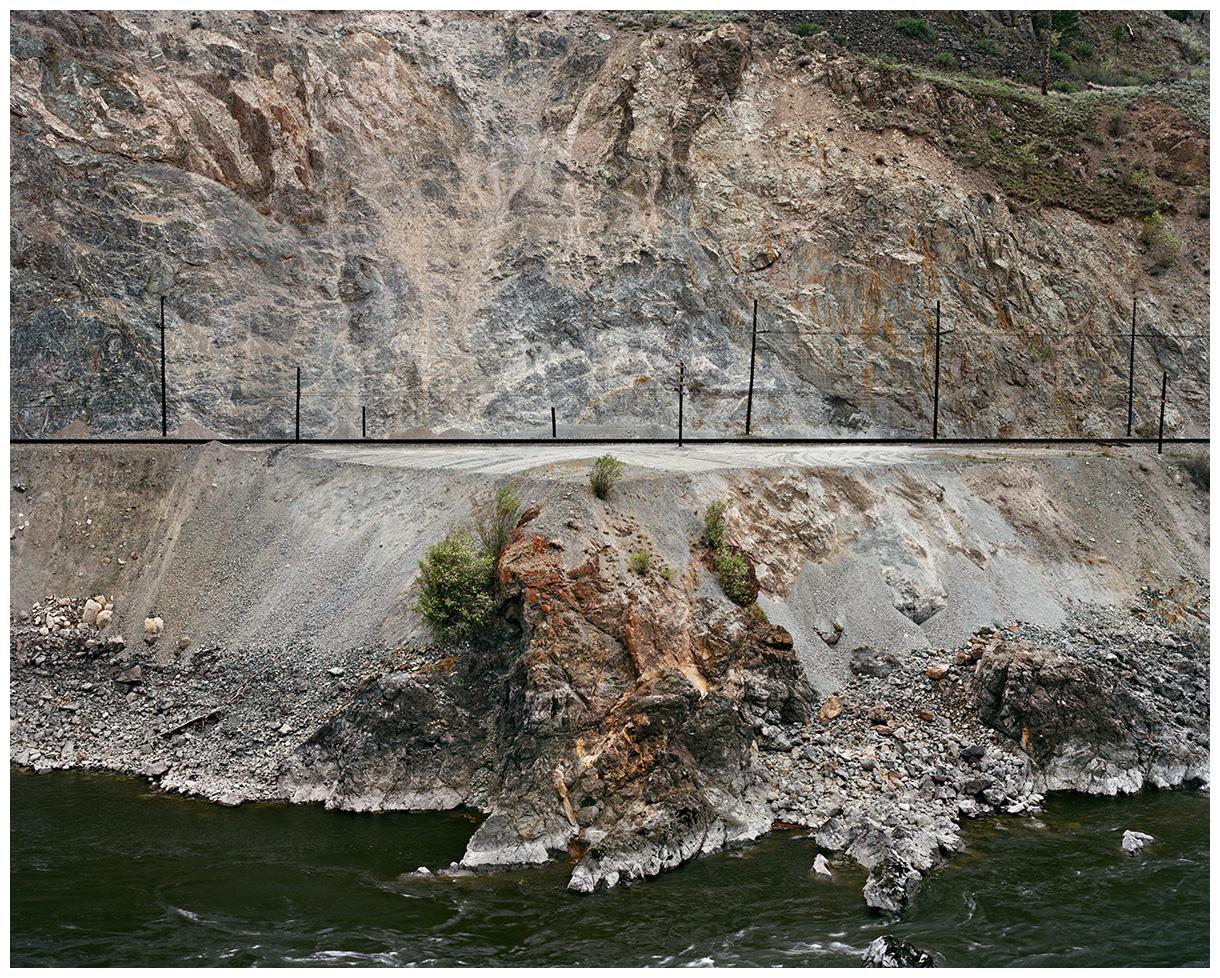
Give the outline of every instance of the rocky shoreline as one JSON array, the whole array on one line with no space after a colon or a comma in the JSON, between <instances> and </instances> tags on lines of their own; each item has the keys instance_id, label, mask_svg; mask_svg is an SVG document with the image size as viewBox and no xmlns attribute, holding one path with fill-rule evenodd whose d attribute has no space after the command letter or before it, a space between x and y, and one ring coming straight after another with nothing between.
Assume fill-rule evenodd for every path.
<instances>
[{"instance_id":1,"label":"rocky shoreline","mask_svg":"<svg viewBox=\"0 0 1220 978\"><path fill-rule=\"evenodd\" d=\"M857 861L870 872L863 895L870 906L887 913L900 913L930 870L962 849L960 820L993 814L1034 815L1048 791L1071 790L1107 796L1150 788L1206 787L1209 776L1209 687L1206 629L1172 631L1156 612L1156 596L1149 593L1147 602L1127 612L1101 607L1083 608L1063 627L1051 629L1017 625L1001 630L983 627L968 645L947 656L941 649L891 655L864 648L852 656L852 682L824 702L816 720L796 733L782 730L762 731L770 749L764 764L772 778L770 797L780 821L809 827L820 849Z\"/></svg>"},{"instance_id":2,"label":"rocky shoreline","mask_svg":"<svg viewBox=\"0 0 1220 978\"><path fill-rule=\"evenodd\" d=\"M514 670L527 669L517 692L540 693L525 655L484 662L482 677L446 649L316 651L305 646L230 651L157 638L129 643L101 628L84 600L49 598L12 623L10 759L38 771L76 767L143 775L162 788L230 804L259 800L316 801L349 809L474 807L488 813L456 873L566 857L575 861L570 888L583 891L660 872L703 852L755 838L775 824L806 826L822 851L821 873L847 858L869 870L863 898L881 913L900 914L928 872L961 849L960 820L993 814L1034 815L1048 790L1075 790L1103 794L1207 784L1209 695L1205 605L1148 593L1135 608L1082 607L1062 627L983 628L959 650L853 651L849 681L827 695L804 689L781 633L740 611L700 607L700 648L724 634L736 636L740 677L715 707L715 677L701 699L671 678L632 694L623 756L565 772L572 730L566 720L538 740L525 736L520 704L505 703ZM555 688L548 688L524 713L559 716ZM592 755L592 726L576 739L577 750ZM522 533L523 544L538 560L537 543Z\"/></svg>"}]
</instances>

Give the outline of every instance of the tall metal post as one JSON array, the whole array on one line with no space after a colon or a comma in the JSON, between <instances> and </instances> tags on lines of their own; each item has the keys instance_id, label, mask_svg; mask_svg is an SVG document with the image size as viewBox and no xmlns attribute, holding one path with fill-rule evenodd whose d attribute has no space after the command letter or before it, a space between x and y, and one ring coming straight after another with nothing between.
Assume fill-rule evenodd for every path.
<instances>
[{"instance_id":1,"label":"tall metal post","mask_svg":"<svg viewBox=\"0 0 1220 978\"><path fill-rule=\"evenodd\" d=\"M300 442L300 413L301 391L301 369L298 365L296 369L296 401L295 424L295 441Z\"/></svg>"},{"instance_id":2,"label":"tall metal post","mask_svg":"<svg viewBox=\"0 0 1220 978\"><path fill-rule=\"evenodd\" d=\"M362 438L367 438L366 413L366 408L363 404L361 408L362 426Z\"/></svg>"},{"instance_id":3,"label":"tall metal post","mask_svg":"<svg viewBox=\"0 0 1220 978\"><path fill-rule=\"evenodd\" d=\"M940 300L938 299L936 305L936 324L934 366L934 394L932 439L936 440L938 436L938 415L940 374L939 370L941 342L941 317Z\"/></svg>"},{"instance_id":4,"label":"tall metal post","mask_svg":"<svg viewBox=\"0 0 1220 978\"><path fill-rule=\"evenodd\" d=\"M681 447L683 443L683 411L684 389L684 362L679 361L679 382L678 387L679 401L678 424L678 446Z\"/></svg>"},{"instance_id":5,"label":"tall metal post","mask_svg":"<svg viewBox=\"0 0 1220 978\"><path fill-rule=\"evenodd\" d=\"M1136 297L1132 298L1132 310L1129 355L1129 373L1128 406L1126 432L1128 438L1132 437L1133 423L1133 385L1136 330Z\"/></svg>"},{"instance_id":6,"label":"tall metal post","mask_svg":"<svg viewBox=\"0 0 1220 978\"><path fill-rule=\"evenodd\" d=\"M551 420L552 438L555 439L557 435L556 409L553 405L550 410Z\"/></svg>"},{"instance_id":7,"label":"tall metal post","mask_svg":"<svg viewBox=\"0 0 1220 978\"><path fill-rule=\"evenodd\" d=\"M165 329L165 296L160 296L160 349L161 383L161 420L162 436L167 438L167 399L166 376Z\"/></svg>"},{"instance_id":8,"label":"tall metal post","mask_svg":"<svg viewBox=\"0 0 1220 978\"><path fill-rule=\"evenodd\" d=\"M1163 447L1164 422L1167 388L1167 372L1163 372L1160 411L1160 417L1158 437L1158 446L1157 453L1161 455Z\"/></svg>"},{"instance_id":9,"label":"tall metal post","mask_svg":"<svg viewBox=\"0 0 1220 978\"><path fill-rule=\"evenodd\" d=\"M749 375L749 383L747 403L747 414L745 430L746 435L751 434L752 408L752 400L755 372L755 362L757 327L757 319L758 301L755 297L753 304L753 316Z\"/></svg>"}]
</instances>

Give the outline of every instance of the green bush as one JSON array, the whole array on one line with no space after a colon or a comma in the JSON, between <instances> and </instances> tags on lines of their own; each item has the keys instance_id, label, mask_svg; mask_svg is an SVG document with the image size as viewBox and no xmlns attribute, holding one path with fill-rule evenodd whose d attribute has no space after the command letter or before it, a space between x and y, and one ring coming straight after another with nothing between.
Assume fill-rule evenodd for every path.
<instances>
[{"instance_id":1,"label":"green bush","mask_svg":"<svg viewBox=\"0 0 1220 978\"><path fill-rule=\"evenodd\" d=\"M497 487L491 501L473 507L473 519L475 530L485 553L495 561L507 544L520 516L521 502L514 485L510 482Z\"/></svg>"},{"instance_id":2,"label":"green bush","mask_svg":"<svg viewBox=\"0 0 1220 978\"><path fill-rule=\"evenodd\" d=\"M486 553L469 531L463 529L450 534L428 549L420 565L420 594L415 608L440 639L469 638L487 624L494 610L493 558Z\"/></svg>"},{"instance_id":3,"label":"green bush","mask_svg":"<svg viewBox=\"0 0 1220 978\"><path fill-rule=\"evenodd\" d=\"M935 34L925 18L911 16L898 18L895 23L895 28L901 33L909 37L931 41L935 39Z\"/></svg>"},{"instance_id":4,"label":"green bush","mask_svg":"<svg viewBox=\"0 0 1220 978\"><path fill-rule=\"evenodd\" d=\"M1050 59L1053 63L1067 70L1072 70L1074 65L1073 58L1065 51L1057 50L1052 52Z\"/></svg>"},{"instance_id":5,"label":"green bush","mask_svg":"<svg viewBox=\"0 0 1220 978\"><path fill-rule=\"evenodd\" d=\"M950 52L940 52L934 56L933 61L934 65L943 69L956 66L957 62L956 58Z\"/></svg>"},{"instance_id":6,"label":"green bush","mask_svg":"<svg viewBox=\"0 0 1220 978\"><path fill-rule=\"evenodd\" d=\"M723 591L730 600L739 605L747 606L753 602L755 596L751 585L749 567L745 559L738 552L725 548L715 552L715 566L718 580Z\"/></svg>"},{"instance_id":7,"label":"green bush","mask_svg":"<svg viewBox=\"0 0 1220 978\"><path fill-rule=\"evenodd\" d=\"M639 575L646 575L651 568L652 554L645 550L639 550L631 553L628 558L628 566L631 571Z\"/></svg>"},{"instance_id":8,"label":"green bush","mask_svg":"<svg viewBox=\"0 0 1220 978\"><path fill-rule=\"evenodd\" d=\"M724 547L724 536L726 525L725 514L730 505L730 501L716 500L708 506L704 516L705 532L709 544L714 551L718 551Z\"/></svg>"},{"instance_id":9,"label":"green bush","mask_svg":"<svg viewBox=\"0 0 1220 978\"><path fill-rule=\"evenodd\" d=\"M613 487L621 477L623 470L623 465L613 454L607 454L596 459L590 474L590 485L595 496L600 499L606 499Z\"/></svg>"},{"instance_id":10,"label":"green bush","mask_svg":"<svg viewBox=\"0 0 1220 978\"><path fill-rule=\"evenodd\" d=\"M1210 477L1210 456L1206 451L1186 456L1182 463L1186 471L1196 486L1209 493Z\"/></svg>"},{"instance_id":11,"label":"green bush","mask_svg":"<svg viewBox=\"0 0 1220 978\"><path fill-rule=\"evenodd\" d=\"M799 21L792 25L791 31L799 37L807 37L820 32L820 28L815 24L805 21Z\"/></svg>"}]
</instances>

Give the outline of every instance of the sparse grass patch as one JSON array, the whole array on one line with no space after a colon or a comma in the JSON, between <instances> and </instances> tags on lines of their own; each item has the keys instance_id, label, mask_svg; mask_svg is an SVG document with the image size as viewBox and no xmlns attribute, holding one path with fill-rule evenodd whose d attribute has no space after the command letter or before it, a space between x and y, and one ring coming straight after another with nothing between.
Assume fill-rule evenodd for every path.
<instances>
[{"instance_id":1,"label":"sparse grass patch","mask_svg":"<svg viewBox=\"0 0 1220 978\"><path fill-rule=\"evenodd\" d=\"M1140 240L1150 260L1150 271L1157 273L1168 269L1174 264L1181 247L1180 242L1160 212L1153 212L1144 219L1140 236Z\"/></svg>"},{"instance_id":2,"label":"sparse grass patch","mask_svg":"<svg viewBox=\"0 0 1220 978\"><path fill-rule=\"evenodd\" d=\"M756 602L747 607L747 612L753 617L765 623L769 623L769 619L764 609Z\"/></svg>"},{"instance_id":3,"label":"sparse grass patch","mask_svg":"<svg viewBox=\"0 0 1220 978\"><path fill-rule=\"evenodd\" d=\"M631 553L628 558L628 567L634 573L641 576L645 575L650 571L652 560L652 554L645 550L638 550Z\"/></svg>"},{"instance_id":4,"label":"sparse grass patch","mask_svg":"<svg viewBox=\"0 0 1220 978\"><path fill-rule=\"evenodd\" d=\"M669 566L665 566L660 572L662 577L666 582L670 582L674 581L677 575L675 569Z\"/></svg>"},{"instance_id":5,"label":"sparse grass patch","mask_svg":"<svg viewBox=\"0 0 1220 978\"><path fill-rule=\"evenodd\" d=\"M475 532L485 552L494 562L507 544L520 516L521 502L513 483L509 482L496 488L491 500L472 507Z\"/></svg>"},{"instance_id":6,"label":"sparse grass patch","mask_svg":"<svg viewBox=\"0 0 1220 978\"><path fill-rule=\"evenodd\" d=\"M1210 456L1208 452L1201 452L1188 455L1182 461L1183 467L1196 486L1206 492L1210 492Z\"/></svg>"},{"instance_id":7,"label":"sparse grass patch","mask_svg":"<svg viewBox=\"0 0 1220 978\"><path fill-rule=\"evenodd\" d=\"M799 37L806 37L811 36L820 32L820 28L816 24L805 21L797 21L791 28L792 32Z\"/></svg>"},{"instance_id":8,"label":"sparse grass patch","mask_svg":"<svg viewBox=\"0 0 1220 978\"><path fill-rule=\"evenodd\" d=\"M933 64L942 68L949 68L954 66L958 63L956 59L950 52L939 52L932 60Z\"/></svg>"}]
</instances>

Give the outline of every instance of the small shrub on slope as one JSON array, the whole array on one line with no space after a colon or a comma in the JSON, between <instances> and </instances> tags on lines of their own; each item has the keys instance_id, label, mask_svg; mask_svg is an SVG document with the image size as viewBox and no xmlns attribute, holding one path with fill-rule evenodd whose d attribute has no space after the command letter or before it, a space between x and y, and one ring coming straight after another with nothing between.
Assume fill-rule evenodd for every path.
<instances>
[{"instance_id":1,"label":"small shrub on slope","mask_svg":"<svg viewBox=\"0 0 1220 978\"><path fill-rule=\"evenodd\" d=\"M613 454L607 454L596 459L590 474L590 484L595 497L605 500L614 486L621 477L623 470L623 465Z\"/></svg>"},{"instance_id":2,"label":"small shrub on slope","mask_svg":"<svg viewBox=\"0 0 1220 978\"><path fill-rule=\"evenodd\" d=\"M420 594L415 608L440 639L457 639L471 637L488 623L494 610L493 560L468 531L460 530L449 535L428 549L420 565Z\"/></svg>"}]
</instances>

